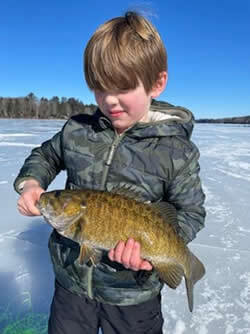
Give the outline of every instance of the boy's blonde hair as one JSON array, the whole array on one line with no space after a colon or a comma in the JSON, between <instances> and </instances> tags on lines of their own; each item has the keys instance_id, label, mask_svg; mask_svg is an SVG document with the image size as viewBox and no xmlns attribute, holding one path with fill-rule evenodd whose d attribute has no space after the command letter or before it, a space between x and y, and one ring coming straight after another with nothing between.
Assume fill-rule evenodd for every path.
<instances>
[{"instance_id":1,"label":"boy's blonde hair","mask_svg":"<svg viewBox=\"0 0 250 334\"><path fill-rule=\"evenodd\" d=\"M88 85L91 90L109 91L124 91L134 89L139 85L140 80L148 94L158 79L160 73L167 70L167 53L159 34L154 26L144 17L134 12L127 12L124 16L111 19L99 27L88 42L84 54L84 64L85 78Z\"/></svg>"}]
</instances>

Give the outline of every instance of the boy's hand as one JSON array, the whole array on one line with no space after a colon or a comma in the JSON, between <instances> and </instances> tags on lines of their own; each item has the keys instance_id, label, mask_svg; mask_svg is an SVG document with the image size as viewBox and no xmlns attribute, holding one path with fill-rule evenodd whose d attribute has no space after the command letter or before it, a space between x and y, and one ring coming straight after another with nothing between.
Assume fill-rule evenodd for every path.
<instances>
[{"instance_id":1,"label":"boy's hand","mask_svg":"<svg viewBox=\"0 0 250 334\"><path fill-rule=\"evenodd\" d=\"M118 242L118 243L115 248L111 249L108 254L110 260L118 262L128 269L131 269L135 271L142 270L152 270L152 266L148 261L141 259L140 252L141 250L140 243L131 238L129 238L126 243L122 241Z\"/></svg>"},{"instance_id":2,"label":"boy's hand","mask_svg":"<svg viewBox=\"0 0 250 334\"><path fill-rule=\"evenodd\" d=\"M18 210L22 215L29 216L40 216L41 214L39 210L35 206L37 202L40 198L40 196L45 190L40 187L39 183L35 180L28 180L30 181L26 181L24 185L23 190L17 204L18 204Z\"/></svg>"}]
</instances>

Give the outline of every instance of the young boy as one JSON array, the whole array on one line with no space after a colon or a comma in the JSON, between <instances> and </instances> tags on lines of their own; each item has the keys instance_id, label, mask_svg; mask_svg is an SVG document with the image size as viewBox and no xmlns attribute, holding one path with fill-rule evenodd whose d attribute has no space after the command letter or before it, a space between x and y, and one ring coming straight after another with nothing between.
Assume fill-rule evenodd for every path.
<instances>
[{"instance_id":1,"label":"young boy","mask_svg":"<svg viewBox=\"0 0 250 334\"><path fill-rule=\"evenodd\" d=\"M34 150L26 160L14 184L16 190L21 194L18 204L20 213L27 216L41 215L35 206L41 194L61 170L67 170L66 189L96 189L110 191L118 186L129 186L140 192L145 201L168 201L177 208L178 223L175 227L178 234L188 243L204 225L205 212L203 207L204 197L199 178L198 149L190 140L194 122L192 114L186 109L153 100L164 90L167 82L167 54L159 34L148 20L134 12L127 12L124 17L117 17L100 26L89 41L85 50L84 58L85 78L89 87L94 93L99 109L92 115L77 115L68 120L60 132ZM98 327L105 334L120 333L162 333L163 321L161 310L161 295L162 284L150 263L140 257L140 245L132 236L127 242L117 241L116 247L103 256L101 263L94 267L91 263L81 265L78 260L79 244L61 236L54 230L50 238L49 247L56 277L55 292L51 308L49 327L49 334L63 334L98 333Z\"/></svg>"}]
</instances>

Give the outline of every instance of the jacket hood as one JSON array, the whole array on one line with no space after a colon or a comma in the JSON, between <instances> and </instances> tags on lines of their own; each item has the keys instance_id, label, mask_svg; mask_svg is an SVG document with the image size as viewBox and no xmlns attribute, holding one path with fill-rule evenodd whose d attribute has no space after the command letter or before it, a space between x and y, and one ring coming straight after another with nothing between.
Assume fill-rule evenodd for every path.
<instances>
[{"instance_id":1,"label":"jacket hood","mask_svg":"<svg viewBox=\"0 0 250 334\"><path fill-rule=\"evenodd\" d=\"M150 137L183 136L189 139L192 134L194 123L194 118L192 113L187 109L183 107L177 106L164 102L152 100L149 113L149 118L147 122L138 122L130 128L126 130L126 133L133 137L139 137L143 138ZM96 115L99 125L104 129L108 127L112 127L110 120L98 109Z\"/></svg>"}]
</instances>

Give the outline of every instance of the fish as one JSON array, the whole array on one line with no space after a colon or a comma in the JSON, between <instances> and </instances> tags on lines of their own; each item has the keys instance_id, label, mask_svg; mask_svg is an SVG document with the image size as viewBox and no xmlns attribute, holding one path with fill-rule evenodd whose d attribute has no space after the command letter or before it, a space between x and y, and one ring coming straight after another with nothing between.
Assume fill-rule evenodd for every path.
<instances>
[{"instance_id":1,"label":"fish","mask_svg":"<svg viewBox=\"0 0 250 334\"><path fill-rule=\"evenodd\" d=\"M126 241L131 237L141 244L141 257L150 262L162 281L173 289L177 289L184 277L186 288L189 310L193 312L193 291L195 283L205 275L205 268L203 264L189 249L182 238L178 234L175 227L177 223L177 212L175 207L167 202L147 203L135 192L121 187L112 191L106 191L86 189L72 190L55 190L42 193L38 202L37 206L46 221L63 236L80 244L80 252L79 259L82 264L91 261L94 266L100 262L102 252L114 248L119 241Z\"/></svg>"}]
</instances>

